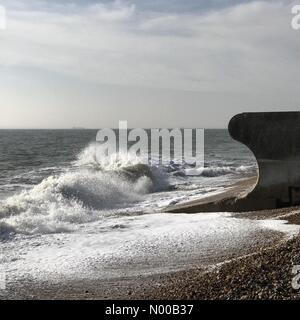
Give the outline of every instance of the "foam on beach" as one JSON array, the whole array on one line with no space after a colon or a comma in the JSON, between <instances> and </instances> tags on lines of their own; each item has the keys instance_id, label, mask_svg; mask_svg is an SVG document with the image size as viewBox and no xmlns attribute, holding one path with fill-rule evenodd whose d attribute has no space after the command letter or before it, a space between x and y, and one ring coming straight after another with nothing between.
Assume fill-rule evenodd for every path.
<instances>
[{"instance_id":1,"label":"foam on beach","mask_svg":"<svg viewBox=\"0 0 300 320\"><path fill-rule=\"evenodd\" d=\"M39 235L30 238L22 236L18 236L18 241L5 243L2 247L5 259L5 265L9 281L16 281L29 276L40 281L46 278L50 281L62 281L62 279L107 278L153 274L180 270L188 268L211 265L225 260L229 257L241 255L250 252L259 242L260 245L273 241L273 230L284 232L291 232L280 227L280 223L269 221L264 224L258 220L232 218L230 213L184 214L171 214L157 213L159 214L129 215L116 218L111 216L103 220L84 224L76 232L70 233Z\"/></svg>"},{"instance_id":2,"label":"foam on beach","mask_svg":"<svg viewBox=\"0 0 300 320\"><path fill-rule=\"evenodd\" d=\"M264 228L269 229L276 231L281 232L285 234L290 237L292 237L299 234L300 230L300 225L290 224L289 224L287 220L275 219L269 219L265 220L261 220L259 221L260 225Z\"/></svg>"},{"instance_id":3,"label":"foam on beach","mask_svg":"<svg viewBox=\"0 0 300 320\"><path fill-rule=\"evenodd\" d=\"M200 264L207 265L223 260L230 255L242 252L258 241L265 241L266 231L255 221L233 218L227 213L196 214L196 215L162 213L164 207L172 203L179 203L218 194L231 186L232 182L252 170L252 166L236 165L230 161L212 162L203 171L184 163L180 165L174 163L164 166L156 167L142 164L131 158L119 158L117 162L104 165L95 161L95 147L93 143L83 150L76 159L68 165L39 168L34 171L22 171L11 181L29 181L27 187L12 193L0 201L0 244L3 255L3 264L7 272L8 281L18 281L30 278L42 281L46 278L55 281L68 278L72 279L100 277L106 278L165 272L182 269Z\"/></svg>"},{"instance_id":4,"label":"foam on beach","mask_svg":"<svg viewBox=\"0 0 300 320\"><path fill-rule=\"evenodd\" d=\"M119 214L138 211L151 212L164 207L172 203L178 203L223 192L224 186L220 187L220 180L225 185L229 181L226 176L245 172L250 169L246 166L225 166L219 167L215 165L199 170L185 163L181 164L170 163L169 165L157 167L139 163L137 158L119 155L114 161L106 163L100 163L96 160L97 148L95 144L90 144L79 153L77 160L72 163L69 169L61 170L55 169L56 174L50 175L31 188L25 188L20 192L0 201L0 212L1 234L2 239L15 233L30 234L39 234L71 232L79 228L80 224L102 220L104 216L111 214ZM36 173L32 172L18 178L28 179L28 174L40 176L48 172L52 172L53 168L41 168Z\"/></svg>"}]
</instances>

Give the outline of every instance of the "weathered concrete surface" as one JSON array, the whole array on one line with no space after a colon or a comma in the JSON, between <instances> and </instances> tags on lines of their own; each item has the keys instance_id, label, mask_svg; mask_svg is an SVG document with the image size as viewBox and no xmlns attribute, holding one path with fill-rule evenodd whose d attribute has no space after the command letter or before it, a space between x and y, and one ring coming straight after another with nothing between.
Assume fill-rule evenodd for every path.
<instances>
[{"instance_id":1,"label":"weathered concrete surface","mask_svg":"<svg viewBox=\"0 0 300 320\"><path fill-rule=\"evenodd\" d=\"M183 205L171 208L167 208L167 212L184 212L188 213L199 212L226 211L236 212L260 210L265 209L272 209L300 204L300 112L272 112L268 113L245 113L234 116L230 121L228 129L232 138L246 145L253 153L257 160L259 172L256 184L254 183L252 188L242 195L236 194L234 196L231 194L220 199L209 199L196 203Z\"/></svg>"},{"instance_id":2,"label":"weathered concrete surface","mask_svg":"<svg viewBox=\"0 0 300 320\"><path fill-rule=\"evenodd\" d=\"M253 153L257 160L259 172L258 179L255 189L251 193L246 196L247 200L254 200L258 202L254 207L261 206L264 208L274 208L291 204L291 191L293 195L293 201L296 202L300 200L295 191L300 185L300 112L271 112L269 113L247 113L239 114L232 118L229 124L229 132L232 138L246 145Z\"/></svg>"}]
</instances>

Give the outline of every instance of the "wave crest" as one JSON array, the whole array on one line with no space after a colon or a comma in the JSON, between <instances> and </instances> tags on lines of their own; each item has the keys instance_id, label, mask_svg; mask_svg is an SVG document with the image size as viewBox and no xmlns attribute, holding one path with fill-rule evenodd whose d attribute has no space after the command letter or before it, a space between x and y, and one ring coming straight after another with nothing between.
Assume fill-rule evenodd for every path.
<instances>
[{"instance_id":1,"label":"wave crest","mask_svg":"<svg viewBox=\"0 0 300 320\"><path fill-rule=\"evenodd\" d=\"M30 190L26 190L5 200L0 203L0 220L17 232L24 233L42 233L65 232L73 229L75 225L94 221L102 218L105 210L126 208L143 199L144 194L165 188L168 185L159 172L143 165L139 165L129 167L116 171L103 171L88 169L82 169L56 176L50 176L34 187Z\"/></svg>"},{"instance_id":2,"label":"wave crest","mask_svg":"<svg viewBox=\"0 0 300 320\"><path fill-rule=\"evenodd\" d=\"M170 190L169 179L173 182L172 188L176 189L179 183L188 182L188 176L207 177L216 177L229 174L236 174L249 171L249 167L243 166L238 167L228 166L221 167L213 166L204 168L194 168L187 164L170 163L168 166L156 167L143 164L138 157L120 155L117 161L98 163L96 156L97 144L91 144L82 151L67 172L50 176L31 189L27 189L0 202L0 235L16 233L52 233L73 231L82 224L99 220L110 214L120 213L120 209L128 208L140 201L145 199L146 194L159 191Z\"/></svg>"}]
</instances>

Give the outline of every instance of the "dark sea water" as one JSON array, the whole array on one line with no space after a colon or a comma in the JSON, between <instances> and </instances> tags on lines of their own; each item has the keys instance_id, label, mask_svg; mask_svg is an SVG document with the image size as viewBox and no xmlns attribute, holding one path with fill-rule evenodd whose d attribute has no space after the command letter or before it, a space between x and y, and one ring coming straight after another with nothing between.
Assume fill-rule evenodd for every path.
<instances>
[{"instance_id":1,"label":"dark sea water","mask_svg":"<svg viewBox=\"0 0 300 320\"><path fill-rule=\"evenodd\" d=\"M78 155L87 148L91 143L95 141L97 130L0 130L0 198L4 198L12 193L19 191L25 188L29 188L39 183L45 178L55 174L58 174L72 168L74 161L78 160ZM237 178L241 175L252 173L256 171L256 163L254 158L250 151L244 146L232 140L226 130L205 130L205 163L206 169L202 176L210 177L223 176L233 175Z\"/></svg>"},{"instance_id":2,"label":"dark sea water","mask_svg":"<svg viewBox=\"0 0 300 320\"><path fill-rule=\"evenodd\" d=\"M25 187L33 186L39 183L45 178L53 174L61 172L71 166L72 161L76 160L77 155L91 142L95 139L97 130L0 130L0 192L6 195L13 191L18 191Z\"/></svg>"}]
</instances>

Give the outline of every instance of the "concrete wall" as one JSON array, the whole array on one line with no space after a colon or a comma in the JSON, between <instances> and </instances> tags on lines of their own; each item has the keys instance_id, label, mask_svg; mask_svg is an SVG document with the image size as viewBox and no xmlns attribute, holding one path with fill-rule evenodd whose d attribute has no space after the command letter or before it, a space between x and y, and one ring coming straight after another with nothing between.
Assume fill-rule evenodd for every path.
<instances>
[{"instance_id":1,"label":"concrete wall","mask_svg":"<svg viewBox=\"0 0 300 320\"><path fill-rule=\"evenodd\" d=\"M234 116L230 121L228 129L232 138L246 145L253 153L257 159L259 170L259 175L257 184L255 188L246 198L257 201L258 207L273 208L286 205L290 200L289 187L300 187L300 112L272 112L270 113L245 113ZM293 190L293 198L300 198Z\"/></svg>"}]
</instances>

